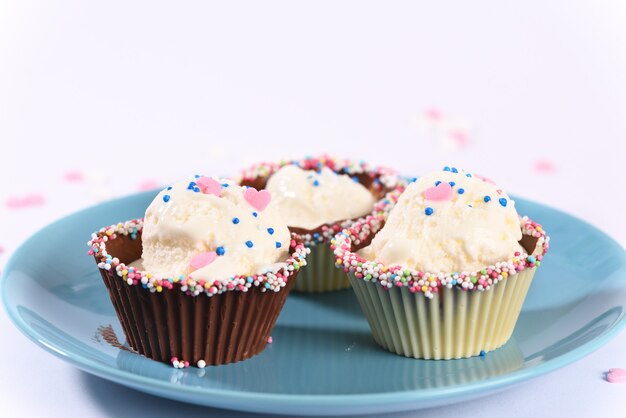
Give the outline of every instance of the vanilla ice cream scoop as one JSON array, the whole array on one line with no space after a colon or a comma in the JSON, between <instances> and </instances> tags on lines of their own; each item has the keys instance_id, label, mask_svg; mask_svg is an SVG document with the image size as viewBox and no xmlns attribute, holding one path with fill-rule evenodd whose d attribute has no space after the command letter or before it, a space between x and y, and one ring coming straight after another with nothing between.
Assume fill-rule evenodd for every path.
<instances>
[{"instance_id":1,"label":"vanilla ice cream scoop","mask_svg":"<svg viewBox=\"0 0 626 418\"><path fill-rule=\"evenodd\" d=\"M275 209L270 206L271 194L265 190L258 191L252 188L241 187L229 180L197 176L191 180L177 183L160 192L146 210L142 236L142 267L153 274L165 278L190 275L194 280L224 280L236 275L251 275L279 270L287 259L291 236L286 224Z\"/></svg>"},{"instance_id":2,"label":"vanilla ice cream scoop","mask_svg":"<svg viewBox=\"0 0 626 418\"><path fill-rule=\"evenodd\" d=\"M318 171L312 170L305 170L295 165L285 165L268 179L266 188L273 196L271 206L281 214L282 218L289 226L307 229L313 229L325 223L331 223L342 220L357 218L370 212L375 202L374 196L368 189L348 175L338 174L325 166Z\"/></svg>"},{"instance_id":3,"label":"vanilla ice cream scoop","mask_svg":"<svg viewBox=\"0 0 626 418\"><path fill-rule=\"evenodd\" d=\"M519 217L515 208L515 203L509 196L490 180L452 168L447 167L440 171L421 177L407 187L390 213L383 228L376 235L369 246L359 251L362 257L389 265L400 265L407 268L434 273L474 272L498 262L510 260L516 252L525 253L519 242L522 237Z\"/></svg>"}]
</instances>

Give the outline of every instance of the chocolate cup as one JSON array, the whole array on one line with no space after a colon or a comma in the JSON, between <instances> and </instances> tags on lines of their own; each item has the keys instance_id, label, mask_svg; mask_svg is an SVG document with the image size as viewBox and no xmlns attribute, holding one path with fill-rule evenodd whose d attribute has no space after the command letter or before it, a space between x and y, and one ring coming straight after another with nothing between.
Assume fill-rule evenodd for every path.
<instances>
[{"instance_id":1,"label":"chocolate cup","mask_svg":"<svg viewBox=\"0 0 626 418\"><path fill-rule=\"evenodd\" d=\"M184 293L177 287L159 292L151 292L140 285L129 285L113 270L100 269L101 275L106 286L128 343L132 349L148 358L169 363L174 356L195 366L199 360L204 360L208 366L231 363L247 359L263 351L280 312L299 270L293 272L285 286L278 292L270 291L262 292L260 287L252 286L247 292L229 291L209 297L204 294L195 296ZM141 239L133 240L123 235L107 242L107 251L114 257L118 257L123 264L141 258Z\"/></svg>"}]
</instances>

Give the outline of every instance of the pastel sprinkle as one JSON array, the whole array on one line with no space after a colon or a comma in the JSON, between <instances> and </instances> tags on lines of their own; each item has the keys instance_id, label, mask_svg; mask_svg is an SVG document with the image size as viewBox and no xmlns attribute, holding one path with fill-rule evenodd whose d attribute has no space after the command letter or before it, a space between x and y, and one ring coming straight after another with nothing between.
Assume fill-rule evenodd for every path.
<instances>
[{"instance_id":1,"label":"pastel sprinkle","mask_svg":"<svg viewBox=\"0 0 626 418\"><path fill-rule=\"evenodd\" d=\"M273 339L272 336L269 336L267 340L268 345L269 344L272 344L273 343Z\"/></svg>"},{"instance_id":2,"label":"pastel sprinkle","mask_svg":"<svg viewBox=\"0 0 626 418\"><path fill-rule=\"evenodd\" d=\"M196 270L202 268L211 263L217 258L217 254L214 250L209 252L203 252L192 257L189 264L191 268L196 269Z\"/></svg>"},{"instance_id":3,"label":"pastel sprinkle","mask_svg":"<svg viewBox=\"0 0 626 418\"><path fill-rule=\"evenodd\" d=\"M253 242L249 240L245 242L245 244L248 248L252 248L254 244L253 243Z\"/></svg>"},{"instance_id":4,"label":"pastel sprinkle","mask_svg":"<svg viewBox=\"0 0 626 418\"><path fill-rule=\"evenodd\" d=\"M612 368L607 372L606 376L606 380L610 383L622 383L626 382L626 370L619 368Z\"/></svg>"},{"instance_id":5,"label":"pastel sprinkle","mask_svg":"<svg viewBox=\"0 0 626 418\"><path fill-rule=\"evenodd\" d=\"M197 365L198 368L202 369L206 367L206 363L205 361L201 359L202 360L198 360Z\"/></svg>"},{"instance_id":6,"label":"pastel sprinkle","mask_svg":"<svg viewBox=\"0 0 626 418\"><path fill-rule=\"evenodd\" d=\"M203 177L197 178L196 183L199 190L206 194L214 195L219 197L222 192L222 186L219 182L214 179L210 177Z\"/></svg>"},{"instance_id":7,"label":"pastel sprinkle","mask_svg":"<svg viewBox=\"0 0 626 418\"><path fill-rule=\"evenodd\" d=\"M270 192L264 189L259 191L252 187L250 187L245 190L244 195L245 200L253 207L259 211L263 211L271 201L271 196Z\"/></svg>"},{"instance_id":8,"label":"pastel sprinkle","mask_svg":"<svg viewBox=\"0 0 626 418\"><path fill-rule=\"evenodd\" d=\"M452 195L452 186L448 183L440 183L439 185L429 188L424 191L424 195L425 199L432 201L444 201L450 199Z\"/></svg>"},{"instance_id":9,"label":"pastel sprinkle","mask_svg":"<svg viewBox=\"0 0 626 418\"><path fill-rule=\"evenodd\" d=\"M429 207L428 206L425 210L425 214L428 216L432 215L434 211L433 208Z\"/></svg>"},{"instance_id":10,"label":"pastel sprinkle","mask_svg":"<svg viewBox=\"0 0 626 418\"><path fill-rule=\"evenodd\" d=\"M507 205L507 199L505 198L501 198L500 197L499 202L503 207L506 207Z\"/></svg>"}]
</instances>

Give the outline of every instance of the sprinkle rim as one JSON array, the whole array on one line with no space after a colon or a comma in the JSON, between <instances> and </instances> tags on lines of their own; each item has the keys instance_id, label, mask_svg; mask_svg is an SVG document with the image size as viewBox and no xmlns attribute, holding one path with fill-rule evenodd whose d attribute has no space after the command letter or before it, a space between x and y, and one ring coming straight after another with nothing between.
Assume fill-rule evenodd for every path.
<instances>
[{"instance_id":1,"label":"sprinkle rim","mask_svg":"<svg viewBox=\"0 0 626 418\"><path fill-rule=\"evenodd\" d=\"M365 259L352 250L353 245L358 246L369 241L384 225L385 221L401 195L401 191L394 190L378 203L372 213L336 234L331 241L331 249L335 255L335 266L367 282L379 283L384 290L396 287L408 287L412 293L422 293L425 297L432 298L444 287L450 288L454 286L465 291L485 291L506 278L527 268L534 268L540 266L542 258L548 252L550 239L541 225L524 216L520 216L520 224L523 235L532 237L537 239L533 253L529 255L524 252L517 253L508 260L495 263L475 272L453 272L449 273L420 271L397 265L388 266L378 261Z\"/></svg>"},{"instance_id":2,"label":"sprinkle rim","mask_svg":"<svg viewBox=\"0 0 626 418\"><path fill-rule=\"evenodd\" d=\"M252 287L259 287L262 292L271 291L278 292L285 286L290 277L307 264L306 257L311 251L304 246L302 237L295 233L291 232L290 249L290 255L284 263L288 264L275 272L267 272L262 274L240 275L235 275L226 279L212 280L196 280L190 275L182 275L175 277L159 277L147 271L128 266L107 252L106 243L121 236L127 236L132 240L139 239L138 234L142 231L144 218L139 218L104 227L93 233L87 244L90 248L87 253L95 258L101 271L107 273L113 270L127 285L139 285L153 293L177 288L181 291L191 296L197 296L204 293L209 297L229 291L239 291L246 292Z\"/></svg>"}]
</instances>

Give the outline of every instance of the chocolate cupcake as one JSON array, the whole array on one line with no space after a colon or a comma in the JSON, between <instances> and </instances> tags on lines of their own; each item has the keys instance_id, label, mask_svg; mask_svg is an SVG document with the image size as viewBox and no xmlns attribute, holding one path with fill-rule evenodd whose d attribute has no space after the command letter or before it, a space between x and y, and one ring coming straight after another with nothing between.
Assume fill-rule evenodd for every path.
<instances>
[{"instance_id":1,"label":"chocolate cupcake","mask_svg":"<svg viewBox=\"0 0 626 418\"><path fill-rule=\"evenodd\" d=\"M370 213L376 201L401 183L399 178L393 170L382 167L375 167L363 162L356 162L325 156L305 158L301 160L288 160L277 163L263 163L255 165L243 172L240 180L240 184L258 188L265 188L272 193L273 198L271 206L278 211L291 230L302 236L306 247L311 248L307 269L301 273L293 290L305 292L321 292L338 290L350 287L347 275L333 268L334 256L330 248L330 241L333 235L352 224L361 217Z\"/></svg>"},{"instance_id":2,"label":"chocolate cupcake","mask_svg":"<svg viewBox=\"0 0 626 418\"><path fill-rule=\"evenodd\" d=\"M391 352L410 357L429 359L448 359L470 357L496 349L509 340L537 268L549 246L549 239L540 225L516 213L514 201L490 180L446 166L443 171L427 175L408 185L403 193L389 193L387 202L379 205L374 214L336 235L333 242L338 267L349 273L351 283L377 343Z\"/></svg>"},{"instance_id":3,"label":"chocolate cupcake","mask_svg":"<svg viewBox=\"0 0 626 418\"><path fill-rule=\"evenodd\" d=\"M95 258L130 347L144 356L163 362L171 362L175 367L217 365L244 360L262 351L285 301L308 252L299 236L290 232L275 210L267 207L272 197L267 191L241 187L228 180L197 176L190 180L174 184L159 193L148 208L145 217L104 228L92 235L90 252Z\"/></svg>"}]
</instances>

